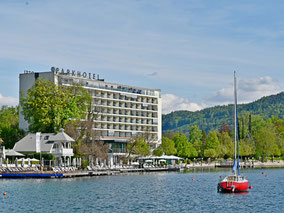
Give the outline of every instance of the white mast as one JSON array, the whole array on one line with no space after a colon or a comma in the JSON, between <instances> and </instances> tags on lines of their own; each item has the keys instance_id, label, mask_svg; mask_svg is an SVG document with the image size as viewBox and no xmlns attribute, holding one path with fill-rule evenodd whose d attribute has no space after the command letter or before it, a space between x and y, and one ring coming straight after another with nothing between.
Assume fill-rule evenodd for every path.
<instances>
[{"instance_id":1,"label":"white mast","mask_svg":"<svg viewBox=\"0 0 284 213\"><path fill-rule=\"evenodd\" d=\"M234 71L234 121L235 135L234 133L235 139L235 157L234 159L236 162L237 158L237 147L236 143L237 139L237 99L236 84L236 71ZM235 176L237 173L237 168L235 171Z\"/></svg>"},{"instance_id":2,"label":"white mast","mask_svg":"<svg viewBox=\"0 0 284 213\"><path fill-rule=\"evenodd\" d=\"M234 134L235 138L235 160L236 158L236 146L237 134L236 136L237 130L237 122L236 115L237 117L236 100L236 73L234 70L234 122L235 126L234 124L235 132L235 136Z\"/></svg>"}]
</instances>

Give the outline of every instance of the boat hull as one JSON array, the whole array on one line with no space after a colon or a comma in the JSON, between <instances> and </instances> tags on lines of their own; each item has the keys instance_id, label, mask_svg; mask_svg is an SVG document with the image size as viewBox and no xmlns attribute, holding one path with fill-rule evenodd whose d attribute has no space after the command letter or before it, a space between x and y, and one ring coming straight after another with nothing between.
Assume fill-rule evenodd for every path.
<instances>
[{"instance_id":1,"label":"boat hull","mask_svg":"<svg viewBox=\"0 0 284 213\"><path fill-rule=\"evenodd\" d=\"M240 192L244 192L248 190L249 186L249 182L247 181L237 182L239 181L223 181L219 183L217 188L219 193L220 192L235 193Z\"/></svg>"}]
</instances>

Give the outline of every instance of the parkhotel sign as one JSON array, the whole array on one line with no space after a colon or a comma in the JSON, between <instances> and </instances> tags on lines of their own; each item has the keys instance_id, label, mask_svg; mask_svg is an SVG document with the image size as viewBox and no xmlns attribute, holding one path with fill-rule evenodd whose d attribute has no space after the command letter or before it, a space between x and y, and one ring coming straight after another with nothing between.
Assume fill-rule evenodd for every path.
<instances>
[{"instance_id":1,"label":"parkhotel sign","mask_svg":"<svg viewBox=\"0 0 284 213\"><path fill-rule=\"evenodd\" d=\"M60 69L55 67L51 67L51 71L56 74L63 75L67 75L76 77L80 77L90 79L92 79L96 80L96 74L95 74L84 72L77 71L73 70L71 71L70 69L66 69L66 72L64 69ZM36 73L36 72L28 70L24 70L25 75L26 74L31 73ZM100 80L99 77L98 80Z\"/></svg>"},{"instance_id":2,"label":"parkhotel sign","mask_svg":"<svg viewBox=\"0 0 284 213\"><path fill-rule=\"evenodd\" d=\"M83 72L67 69L66 70L57 68L55 67L51 67L51 71L55 73L55 74L66 75L80 77L84 78L93 79L95 80L96 78L96 74L89 73L85 72Z\"/></svg>"}]
</instances>

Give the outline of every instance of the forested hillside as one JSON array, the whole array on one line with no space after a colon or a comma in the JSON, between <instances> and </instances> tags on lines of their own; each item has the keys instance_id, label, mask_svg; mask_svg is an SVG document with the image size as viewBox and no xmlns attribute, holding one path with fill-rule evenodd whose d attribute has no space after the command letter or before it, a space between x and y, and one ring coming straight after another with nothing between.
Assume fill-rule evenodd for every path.
<instances>
[{"instance_id":1,"label":"forested hillside","mask_svg":"<svg viewBox=\"0 0 284 213\"><path fill-rule=\"evenodd\" d=\"M204 109L200 111L193 112L187 111L177 111L164 115L163 116L163 131L171 130L175 132L181 132L188 133L191 126L196 125L201 129L203 129L207 132L218 129L225 123L232 124L233 116L233 104L229 105L223 106L217 106L209 108ZM272 117L277 117L284 120L284 92L274 95L268 96L260 99L254 102L247 104L242 104L238 105L238 110L239 116L246 112L249 112L253 115L257 115L261 116L265 120Z\"/></svg>"}]
</instances>

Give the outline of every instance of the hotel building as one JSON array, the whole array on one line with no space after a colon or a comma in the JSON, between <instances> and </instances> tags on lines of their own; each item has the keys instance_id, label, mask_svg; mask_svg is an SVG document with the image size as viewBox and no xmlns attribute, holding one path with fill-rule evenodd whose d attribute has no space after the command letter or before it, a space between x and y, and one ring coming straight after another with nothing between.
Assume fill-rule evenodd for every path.
<instances>
[{"instance_id":1,"label":"hotel building","mask_svg":"<svg viewBox=\"0 0 284 213\"><path fill-rule=\"evenodd\" d=\"M159 89L152 89L106 82L102 79L99 79L97 75L90 73L82 72L66 69L67 70L52 67L50 72L38 72L26 71L22 74L20 74L20 85L19 89L21 94L25 95L30 88L34 85L37 78L44 78L50 80L58 85L66 85L79 84L87 90L93 99L93 106L99 112L94 121L93 128L99 135L99 139L104 141L110 145L110 152L117 155L125 153L127 144L131 138L141 135L147 136L147 139L152 149L156 148L161 143L162 131L162 109L161 98ZM28 130L28 123L24 119L23 115L20 113L19 125L21 129Z\"/></svg>"}]
</instances>

